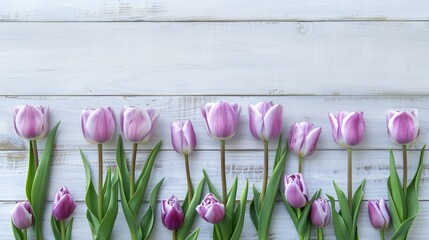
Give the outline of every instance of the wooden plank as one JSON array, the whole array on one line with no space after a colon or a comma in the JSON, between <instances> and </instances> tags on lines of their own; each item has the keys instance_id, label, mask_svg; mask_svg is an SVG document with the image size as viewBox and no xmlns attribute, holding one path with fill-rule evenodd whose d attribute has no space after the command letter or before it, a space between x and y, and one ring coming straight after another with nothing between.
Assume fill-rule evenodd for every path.
<instances>
[{"instance_id":1,"label":"wooden plank","mask_svg":"<svg viewBox=\"0 0 429 240\"><path fill-rule=\"evenodd\" d=\"M428 94L429 90L428 78L429 33L426 22L273 22L151 23L36 23L0 23L0 67L1 95L196 95L412 95Z\"/></svg>"},{"instance_id":2,"label":"wooden plank","mask_svg":"<svg viewBox=\"0 0 429 240\"><path fill-rule=\"evenodd\" d=\"M322 187L324 194L336 195L331 181L335 180L342 189L346 190L347 164L345 151L316 151L312 156L304 160L303 170L310 194L312 194ZM365 177L367 181L364 199L387 197L386 181L389 175L389 151L374 151L354 151L353 184L355 190ZM67 186L77 200L84 200L85 192L85 180L84 169L77 149L73 151L65 151L56 152L52 167L51 183L48 195L50 200L54 197L55 191L63 185ZM159 194L159 199L165 199L176 193L179 199L184 199L186 192L186 183L184 161L180 155L172 151L162 151L157 158L151 178L149 189L152 189L156 182L165 177L165 180ZM21 200L26 198L24 193L27 170L27 152L16 152L0 151L0 158L5 160L0 162L0 200L5 201ZM226 160L227 180L230 186L236 176L239 181L239 192L241 192L246 178L260 190L263 176L263 153L259 151L227 151ZM190 167L192 179L195 187L202 178L202 168L206 170L215 186L221 187L219 153L215 151L198 151L190 156ZM420 199L429 201L429 168L425 166L422 177ZM97 151L85 151L93 172L93 180L97 186ZM413 150L409 155L409 178L413 177L417 164L419 152ZM110 151L104 153L104 171L109 166L116 170L115 152ZM290 153L287 159L285 173L290 174L297 171L297 158ZM139 173L148 154L147 152L140 152L138 156L138 163L137 168ZM402 165L401 152L395 151L398 173L402 176ZM271 152L270 170L272 167L274 152ZM248 199L253 198L250 190ZM127 152L128 159L132 153Z\"/></svg>"},{"instance_id":3,"label":"wooden plank","mask_svg":"<svg viewBox=\"0 0 429 240\"><path fill-rule=\"evenodd\" d=\"M378 21L395 20L428 20L428 3L424 0L408 1L395 1L381 0L376 2L368 1L351 0L346 2L336 1L318 1L312 0L300 1L298 5L295 1L289 0L248 1L244 0L228 1L204 0L206 1L188 0L179 2L172 0L151 0L147 1L129 0L120 1L110 0L99 0L87 1L83 0L65 1L46 0L34 2L27 0L10 0L0 2L0 21L251 21L255 20L284 21L323 21L374 20Z\"/></svg>"},{"instance_id":4,"label":"wooden plank","mask_svg":"<svg viewBox=\"0 0 429 240\"><path fill-rule=\"evenodd\" d=\"M158 108L162 111L156 126L155 134L149 143L140 145L140 149L151 149L160 139L164 140L163 149L172 150L170 135L170 122L179 120L192 119L196 133L198 150L219 150L219 144L207 135L204 125L204 121L199 108L207 102L212 102L222 100L229 102L236 102L242 106L242 111L236 136L227 142L226 149L251 150L258 150L262 149L262 143L251 136L248 125L248 105L262 101L271 101L284 105L284 137L288 136L290 126L295 122L306 121L312 122L323 129L318 144L318 149L341 149L333 140L331 128L328 118L328 113L345 109L351 111L363 111L366 122L366 135L362 143L355 148L362 149L381 149L400 148L391 142L387 135L385 119L385 114L388 109L406 109L415 108L419 109L421 133L417 141L412 145L412 149L421 149L425 143L429 143L429 96L403 96L399 97L369 96L276 96L240 97L220 96L130 97L114 97L110 96L100 97L66 97L62 96L52 97L29 97L2 97L0 103L0 150L20 150L27 149L28 143L17 135L14 129L12 113L15 105L31 104L49 106L51 125L61 120L57 141L56 150L76 150L80 147L89 150L94 150L96 146L86 143L82 135L80 120L80 113L82 109L88 107L111 106L118 114L123 105L136 105L151 108ZM105 145L105 149L116 149L116 140ZM45 139L42 139L39 148L43 148ZM272 141L271 148L276 148L276 141ZM120 127L117 125L117 136L120 132ZM132 146L126 142L126 146L129 150Z\"/></svg>"},{"instance_id":5,"label":"wooden plank","mask_svg":"<svg viewBox=\"0 0 429 240\"><path fill-rule=\"evenodd\" d=\"M285 239L285 233L290 240L298 239L296 232L284 206L277 202L274 212L269 237L274 240L278 240ZM427 238L426 230L429 219L429 201L420 201L421 213L416 219L410 231L409 239L423 240ZM76 210L74 216L73 230L72 235L77 238L84 240L88 240L92 239L89 227L85 215L86 207L83 202L79 202ZM359 220L359 234L361 239L378 239L379 234L377 230L373 229L368 219L367 206L367 202L363 202ZM0 232L0 239L13 239L12 231L10 228L10 220L9 215L14 203L6 202L0 203L0 225L4 226ZM129 235L129 230L121 209L119 209L118 217L113 230L112 239L127 239ZM164 227L160 220L160 210L158 206L155 226L151 238L154 239L169 239L172 233ZM247 208L243 231L241 238L256 240L257 236L256 232L250 220L249 212ZM201 227L199 239L211 239L212 235L212 225L198 218L193 227ZM50 240L54 239L50 228L50 224L48 218L51 206L47 204L44 222L44 239ZM325 239L335 239L332 223L325 228ZM389 239L393 234L392 227L386 231L386 239ZM31 230L29 230L29 236L33 235Z\"/></svg>"}]
</instances>

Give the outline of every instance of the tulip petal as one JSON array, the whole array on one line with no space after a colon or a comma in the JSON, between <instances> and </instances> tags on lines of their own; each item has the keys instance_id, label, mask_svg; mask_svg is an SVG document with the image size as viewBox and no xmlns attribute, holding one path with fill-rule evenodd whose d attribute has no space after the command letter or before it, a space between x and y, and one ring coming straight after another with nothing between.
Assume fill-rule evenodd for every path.
<instances>
[{"instance_id":1,"label":"tulip petal","mask_svg":"<svg viewBox=\"0 0 429 240\"><path fill-rule=\"evenodd\" d=\"M301 151L302 157L308 156L312 154L315 151L318 140L321 133L321 128L319 127L312 129L307 135L306 138L301 147Z\"/></svg>"},{"instance_id":2,"label":"tulip petal","mask_svg":"<svg viewBox=\"0 0 429 240\"><path fill-rule=\"evenodd\" d=\"M285 194L286 198L286 199L291 206L295 208L300 208L304 206L307 202L308 200L306 196L303 193L299 186L295 183L290 183L286 188Z\"/></svg>"},{"instance_id":3,"label":"tulip petal","mask_svg":"<svg viewBox=\"0 0 429 240\"><path fill-rule=\"evenodd\" d=\"M65 194L56 205L54 205L52 212L53 215L57 221L61 221L66 219L71 216L74 211L76 207L76 204L74 200L70 194Z\"/></svg>"},{"instance_id":4,"label":"tulip petal","mask_svg":"<svg viewBox=\"0 0 429 240\"><path fill-rule=\"evenodd\" d=\"M90 115L94 110L92 109L83 109L81 113L81 126L83 135L86 140L87 141L91 143L95 143L95 142L92 138L88 133L87 129L86 128L86 124Z\"/></svg>"},{"instance_id":5,"label":"tulip petal","mask_svg":"<svg viewBox=\"0 0 429 240\"><path fill-rule=\"evenodd\" d=\"M310 214L310 219L313 225L317 228L324 227L325 225L325 221L328 214L324 210L318 201L314 201L311 207Z\"/></svg>"},{"instance_id":6,"label":"tulip petal","mask_svg":"<svg viewBox=\"0 0 429 240\"><path fill-rule=\"evenodd\" d=\"M183 143L184 154L189 154L195 149L196 145L196 138L193 126L191 121L189 120L187 120L184 124L182 129L183 133L184 140Z\"/></svg>"},{"instance_id":7,"label":"tulip petal","mask_svg":"<svg viewBox=\"0 0 429 240\"><path fill-rule=\"evenodd\" d=\"M342 136L348 146L354 146L359 144L363 139L365 132L365 125L362 113L355 112L347 115L343 120L341 127Z\"/></svg>"},{"instance_id":8,"label":"tulip petal","mask_svg":"<svg viewBox=\"0 0 429 240\"><path fill-rule=\"evenodd\" d=\"M200 217L204 219L206 221L208 221L206 217L207 212L208 210L206 206L202 205L198 205L196 208L196 210Z\"/></svg>"},{"instance_id":9,"label":"tulip petal","mask_svg":"<svg viewBox=\"0 0 429 240\"><path fill-rule=\"evenodd\" d=\"M289 135L289 149L293 151L295 154L299 156L301 148L305 139L305 134L303 130L298 123L294 123L291 127Z\"/></svg>"},{"instance_id":10,"label":"tulip petal","mask_svg":"<svg viewBox=\"0 0 429 240\"><path fill-rule=\"evenodd\" d=\"M331 113L328 114L332 130L334 141L338 144L340 143L339 130L339 124L337 118Z\"/></svg>"},{"instance_id":11,"label":"tulip petal","mask_svg":"<svg viewBox=\"0 0 429 240\"><path fill-rule=\"evenodd\" d=\"M280 135L282 128L282 117L283 109L281 105L277 104L275 105L269 109L264 117L264 129L263 133L265 133L265 136L263 136L264 140L267 140L276 138Z\"/></svg>"},{"instance_id":12,"label":"tulip petal","mask_svg":"<svg viewBox=\"0 0 429 240\"><path fill-rule=\"evenodd\" d=\"M127 108L121 115L123 123L121 127L123 130L123 134L125 138L129 141L133 143L137 143L141 141L147 136L152 126L151 120L149 115L146 110L138 108Z\"/></svg>"},{"instance_id":13,"label":"tulip petal","mask_svg":"<svg viewBox=\"0 0 429 240\"><path fill-rule=\"evenodd\" d=\"M251 134L256 138L261 139L262 130L264 125L264 122L262 114L259 111L254 105L250 104L248 109L249 115L249 126Z\"/></svg>"},{"instance_id":14,"label":"tulip petal","mask_svg":"<svg viewBox=\"0 0 429 240\"><path fill-rule=\"evenodd\" d=\"M368 212L370 217L370 221L373 227L377 229L383 229L385 222L384 218L378 206L378 201L369 201L368 204Z\"/></svg>"},{"instance_id":15,"label":"tulip petal","mask_svg":"<svg viewBox=\"0 0 429 240\"><path fill-rule=\"evenodd\" d=\"M224 206L223 204L215 203L209 208L205 215L205 219L206 218L208 222L215 223L217 223L221 221L224 217Z\"/></svg>"}]
</instances>

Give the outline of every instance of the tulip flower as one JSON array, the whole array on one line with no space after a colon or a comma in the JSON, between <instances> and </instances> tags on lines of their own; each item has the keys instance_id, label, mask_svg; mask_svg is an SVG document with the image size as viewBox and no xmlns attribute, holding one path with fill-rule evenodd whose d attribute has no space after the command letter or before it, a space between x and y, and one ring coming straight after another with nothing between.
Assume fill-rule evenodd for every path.
<instances>
[{"instance_id":1,"label":"tulip flower","mask_svg":"<svg viewBox=\"0 0 429 240\"><path fill-rule=\"evenodd\" d=\"M152 136L154 132L154 127L157 120L160 115L160 109L145 109L141 108L124 106L121 111L120 116L120 122L122 134L125 139L130 142L135 143L145 143L149 141Z\"/></svg>"},{"instance_id":2,"label":"tulip flower","mask_svg":"<svg viewBox=\"0 0 429 240\"><path fill-rule=\"evenodd\" d=\"M90 109L84 109L81 114L81 125L83 134L85 139L90 143L95 143L99 144L111 141L112 138L115 131L115 118L113 110L109 107L102 107L104 108Z\"/></svg>"},{"instance_id":3,"label":"tulip flower","mask_svg":"<svg viewBox=\"0 0 429 240\"><path fill-rule=\"evenodd\" d=\"M363 112L354 112L340 111L336 116L329 112L329 119L331 124L333 135L335 142L341 146L345 147L349 147L357 145L362 141L365 133L365 124L363 114Z\"/></svg>"},{"instance_id":4,"label":"tulip flower","mask_svg":"<svg viewBox=\"0 0 429 240\"><path fill-rule=\"evenodd\" d=\"M289 139L289 149L293 152L299 157L304 157L308 156L312 154L316 148L317 142L321 133L321 127L314 127L313 123L305 122L301 122L293 124L290 130Z\"/></svg>"},{"instance_id":5,"label":"tulip flower","mask_svg":"<svg viewBox=\"0 0 429 240\"><path fill-rule=\"evenodd\" d=\"M201 111L205 121L205 125L207 133L213 138L219 140L224 140L232 138L236 133L239 118L241 110L241 107L237 104L230 104L226 102L220 101L215 103L208 103L204 105L201 109Z\"/></svg>"},{"instance_id":6,"label":"tulip flower","mask_svg":"<svg viewBox=\"0 0 429 240\"><path fill-rule=\"evenodd\" d=\"M329 204L327 200L322 198L317 198L319 199L314 200L311 207L310 214L310 219L312 224L317 228L322 228L326 226L330 223L331 217L331 209Z\"/></svg>"},{"instance_id":7,"label":"tulip flower","mask_svg":"<svg viewBox=\"0 0 429 240\"><path fill-rule=\"evenodd\" d=\"M64 186L57 190L54 200L52 210L52 214L57 221L61 221L66 219L70 217L74 211L76 207L76 203L68 190L65 186Z\"/></svg>"},{"instance_id":8,"label":"tulip flower","mask_svg":"<svg viewBox=\"0 0 429 240\"><path fill-rule=\"evenodd\" d=\"M386 119L387 131L389 136L394 143L402 145L412 143L418 137L420 129L419 128L418 112L417 109L411 109L411 111L399 111L389 110L386 115Z\"/></svg>"},{"instance_id":9,"label":"tulip flower","mask_svg":"<svg viewBox=\"0 0 429 240\"><path fill-rule=\"evenodd\" d=\"M33 140L38 139L43 137L47 134L49 126L48 115L48 107L38 106L24 105L15 107L14 116L14 126L16 131L20 136L29 140Z\"/></svg>"},{"instance_id":10,"label":"tulip flower","mask_svg":"<svg viewBox=\"0 0 429 240\"><path fill-rule=\"evenodd\" d=\"M196 145L196 138L193 126L191 120L186 120L188 121L180 122L175 122L171 123L171 139L174 150L180 154L187 155L188 155L195 149Z\"/></svg>"},{"instance_id":11,"label":"tulip flower","mask_svg":"<svg viewBox=\"0 0 429 240\"><path fill-rule=\"evenodd\" d=\"M215 224L223 220L225 213L224 204L215 198L213 194L212 193L208 193L204 198L201 203L201 204L197 206L196 210L200 217L206 221Z\"/></svg>"},{"instance_id":12,"label":"tulip flower","mask_svg":"<svg viewBox=\"0 0 429 240\"><path fill-rule=\"evenodd\" d=\"M182 225L184 221L184 213L178 200L173 194L168 200L162 200L161 203L161 216L162 222L165 227L170 230L175 230L179 229Z\"/></svg>"},{"instance_id":13,"label":"tulip flower","mask_svg":"<svg viewBox=\"0 0 429 240\"><path fill-rule=\"evenodd\" d=\"M277 104L275 105L271 102L261 102L254 105L250 104L248 109L249 115L249 125L251 133L254 137L263 141L267 141L276 138L280 135L282 128L282 115L283 109L281 105Z\"/></svg>"},{"instance_id":14,"label":"tulip flower","mask_svg":"<svg viewBox=\"0 0 429 240\"><path fill-rule=\"evenodd\" d=\"M23 230L28 228L32 226L34 222L33 212L30 203L27 201L23 202L18 202L12 210L11 213L11 219L15 227Z\"/></svg>"},{"instance_id":15,"label":"tulip flower","mask_svg":"<svg viewBox=\"0 0 429 240\"><path fill-rule=\"evenodd\" d=\"M296 174L286 175L284 179L285 187L285 196L287 201L292 207L296 208L300 208L304 207L307 203L309 198L309 194L303 177L300 173L294 173Z\"/></svg>"},{"instance_id":16,"label":"tulip flower","mask_svg":"<svg viewBox=\"0 0 429 240\"><path fill-rule=\"evenodd\" d=\"M389 227L391 219L389 210L387 204L387 202L383 199L379 200L369 200L368 203L368 212L371 224L373 227L379 230L387 229Z\"/></svg>"}]
</instances>

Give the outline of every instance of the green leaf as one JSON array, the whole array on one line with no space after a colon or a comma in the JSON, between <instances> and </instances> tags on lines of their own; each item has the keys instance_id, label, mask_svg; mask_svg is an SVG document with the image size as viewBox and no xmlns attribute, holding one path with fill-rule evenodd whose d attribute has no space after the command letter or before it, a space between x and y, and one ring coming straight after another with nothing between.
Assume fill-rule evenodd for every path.
<instances>
[{"instance_id":1,"label":"green leaf","mask_svg":"<svg viewBox=\"0 0 429 240\"><path fill-rule=\"evenodd\" d=\"M97 239L103 240L106 239L110 239L110 238L115 222L118 212L118 177L115 176L114 179L113 183L111 186L111 195L109 204L108 209L101 222L97 231Z\"/></svg>"},{"instance_id":2,"label":"green leaf","mask_svg":"<svg viewBox=\"0 0 429 240\"><path fill-rule=\"evenodd\" d=\"M210 192L219 200L221 200L220 196L217 191L215 187L212 183L208 175L204 169L203 170L204 177L206 181Z\"/></svg>"},{"instance_id":3,"label":"green leaf","mask_svg":"<svg viewBox=\"0 0 429 240\"><path fill-rule=\"evenodd\" d=\"M355 192L353 196L352 207L354 208L352 209L353 219L352 226L351 235L353 239L358 239L357 223L361 205L364 193L363 189L366 182L366 179L364 179L358 188Z\"/></svg>"},{"instance_id":4,"label":"green leaf","mask_svg":"<svg viewBox=\"0 0 429 240\"><path fill-rule=\"evenodd\" d=\"M278 141L277 149L276 150L276 154L274 160L274 168L273 168L274 170L277 165L280 159L282 152L282 134L280 134Z\"/></svg>"},{"instance_id":5,"label":"green leaf","mask_svg":"<svg viewBox=\"0 0 429 240\"><path fill-rule=\"evenodd\" d=\"M243 227L245 216L245 212L247 200L248 188L248 180L246 179L245 187L244 188L240 198L240 203L238 209L235 211L238 212L238 220L235 226L235 228L232 237L229 239L234 240L239 240L243 229Z\"/></svg>"},{"instance_id":6,"label":"green leaf","mask_svg":"<svg viewBox=\"0 0 429 240\"><path fill-rule=\"evenodd\" d=\"M55 239L57 240L61 240L61 232L60 223L54 219L53 215L51 215L50 224L51 222L51 228Z\"/></svg>"},{"instance_id":7,"label":"green leaf","mask_svg":"<svg viewBox=\"0 0 429 240\"><path fill-rule=\"evenodd\" d=\"M12 228L15 239L16 240L24 240L24 238L22 230L21 230L17 228L16 227L13 223L11 220L11 222Z\"/></svg>"},{"instance_id":8,"label":"green leaf","mask_svg":"<svg viewBox=\"0 0 429 240\"><path fill-rule=\"evenodd\" d=\"M388 190L388 194L389 204L390 216L391 214L393 228L396 230L400 227L401 223L401 221L397 212L393 201L392 192L390 184L390 179L389 177L387 182Z\"/></svg>"},{"instance_id":9,"label":"green leaf","mask_svg":"<svg viewBox=\"0 0 429 240\"><path fill-rule=\"evenodd\" d=\"M96 216L98 211L97 207L98 203L98 196L95 190L95 188L92 181L90 167L86 158L84 154L80 148L80 153L82 160L85 172L87 186L86 187L86 191L85 200L88 211L91 213L91 216ZM90 222L91 222L92 217L87 217Z\"/></svg>"},{"instance_id":10,"label":"green leaf","mask_svg":"<svg viewBox=\"0 0 429 240\"><path fill-rule=\"evenodd\" d=\"M66 240L70 240L72 239L71 237L72 233L73 219L72 217L67 225L66 230Z\"/></svg>"},{"instance_id":11,"label":"green leaf","mask_svg":"<svg viewBox=\"0 0 429 240\"><path fill-rule=\"evenodd\" d=\"M281 150L281 146L279 146L277 151L282 153L280 155L276 155L276 158L278 158L276 167L274 168L273 173L268 184L266 194L262 204L261 210L259 215L258 234L259 239L268 239L269 230L273 211L275 203L277 191L279 189L281 180L283 176L285 167L286 161L287 150L285 149ZM281 144L281 140L279 140L279 144ZM287 148L287 146L284 147Z\"/></svg>"},{"instance_id":12,"label":"green leaf","mask_svg":"<svg viewBox=\"0 0 429 240\"><path fill-rule=\"evenodd\" d=\"M125 152L123 147L123 143L121 135L120 134L118 141L116 152L117 171L116 174L120 174L121 178L120 184L122 187L124 192L125 198L121 198L121 200L126 200L124 201L128 202L130 198L130 174L128 170L126 157Z\"/></svg>"},{"instance_id":13,"label":"green leaf","mask_svg":"<svg viewBox=\"0 0 429 240\"><path fill-rule=\"evenodd\" d=\"M111 194L111 168L112 167L108 166L106 175L105 180L103 186L103 192L104 196L103 199L103 216L104 216L108 208L110 200Z\"/></svg>"},{"instance_id":14,"label":"green leaf","mask_svg":"<svg viewBox=\"0 0 429 240\"><path fill-rule=\"evenodd\" d=\"M392 202L398 215L400 222L402 222L405 220L406 214L405 198L399 178L396 169L394 157L393 152L394 151L390 150L390 175L388 179L388 185L390 185L391 192L392 196ZM394 224L395 230L396 228Z\"/></svg>"},{"instance_id":15,"label":"green leaf","mask_svg":"<svg viewBox=\"0 0 429 240\"><path fill-rule=\"evenodd\" d=\"M310 236L311 226L310 224L308 215L309 215L312 204L314 200L320 196L321 189L320 191L320 188L312 197L310 201L307 203L298 220L298 225L297 230L300 235L304 235Z\"/></svg>"},{"instance_id":16,"label":"green leaf","mask_svg":"<svg viewBox=\"0 0 429 240\"><path fill-rule=\"evenodd\" d=\"M337 239L352 239L351 236L348 231L344 221L340 214L336 211L335 203L335 199L332 196L328 195L326 196L329 198L331 206L331 214L332 216L335 233Z\"/></svg>"},{"instance_id":17,"label":"green leaf","mask_svg":"<svg viewBox=\"0 0 429 240\"><path fill-rule=\"evenodd\" d=\"M260 194L256 188L254 184L253 186L253 199L251 203L249 208L250 214L251 219L254 226L256 230L258 230L259 216L259 198Z\"/></svg>"},{"instance_id":18,"label":"green leaf","mask_svg":"<svg viewBox=\"0 0 429 240\"><path fill-rule=\"evenodd\" d=\"M137 182L136 189L128 204L135 217L137 216L141 206L150 178L154 164L162 143L162 141L160 141L151 152L146 162L142 172Z\"/></svg>"},{"instance_id":19,"label":"green leaf","mask_svg":"<svg viewBox=\"0 0 429 240\"><path fill-rule=\"evenodd\" d=\"M29 157L28 170L26 182L26 193L28 201L31 202L31 192L33 184L35 173L36 172L35 169L34 157L33 148L30 140L29 145Z\"/></svg>"},{"instance_id":20,"label":"green leaf","mask_svg":"<svg viewBox=\"0 0 429 240\"><path fill-rule=\"evenodd\" d=\"M419 188L420 181L423 168L424 151L426 146L424 146L421 151L419 162L416 172L410 184L407 189L406 206L407 204L407 216L410 217L417 216L419 213L419 202L418 198Z\"/></svg>"},{"instance_id":21,"label":"green leaf","mask_svg":"<svg viewBox=\"0 0 429 240\"><path fill-rule=\"evenodd\" d=\"M416 217L416 216L409 218L402 223L399 228L395 232L391 239L392 240L402 240L407 239L408 234L409 230L411 227L413 222Z\"/></svg>"},{"instance_id":22,"label":"green leaf","mask_svg":"<svg viewBox=\"0 0 429 240\"><path fill-rule=\"evenodd\" d=\"M204 177L199 183L195 191L191 202L185 214L184 225L183 223L182 227L177 230L177 236L179 240L185 239L192 226L197 213L195 209L196 209L197 205L202 201L202 195L205 181Z\"/></svg>"},{"instance_id":23,"label":"green leaf","mask_svg":"<svg viewBox=\"0 0 429 240\"><path fill-rule=\"evenodd\" d=\"M348 232L352 232L352 227L353 229L352 222L352 217L351 210L349 206L347 197L337 184L336 184L334 180L333 183L338 199L340 207L340 214L348 230Z\"/></svg>"},{"instance_id":24,"label":"green leaf","mask_svg":"<svg viewBox=\"0 0 429 240\"><path fill-rule=\"evenodd\" d=\"M50 171L50 167L53 156L55 140L56 133L60 123L57 123L53 129L49 133L45 146L44 152L35 175L31 191L31 203L33 210L33 214L35 221L36 236L39 238L42 238L42 230L43 216L45 205L45 199L49 184Z\"/></svg>"},{"instance_id":25,"label":"green leaf","mask_svg":"<svg viewBox=\"0 0 429 240\"><path fill-rule=\"evenodd\" d=\"M132 240L138 240L142 239L142 231L137 221L133 215L127 203L124 199L126 199L124 188L123 184L119 183L120 187L119 185L121 197L121 203L124 215L128 225L130 231L131 237ZM117 173L119 176L120 183L122 181L122 174L118 170Z\"/></svg>"},{"instance_id":26,"label":"green leaf","mask_svg":"<svg viewBox=\"0 0 429 240\"><path fill-rule=\"evenodd\" d=\"M283 202L291 218L292 222L293 222L296 229L297 229L298 225L298 218L296 210L291 206L290 205L287 201L283 192L279 190L279 195L280 195Z\"/></svg>"},{"instance_id":27,"label":"green leaf","mask_svg":"<svg viewBox=\"0 0 429 240\"><path fill-rule=\"evenodd\" d=\"M150 204L149 208L146 213L143 217L140 222L141 230L142 228L143 239L149 239L150 236L152 232L153 228L155 224L155 219L156 203L159 190L164 180L164 178L157 183L157 184L152 191L150 197Z\"/></svg>"},{"instance_id":28,"label":"green leaf","mask_svg":"<svg viewBox=\"0 0 429 240\"><path fill-rule=\"evenodd\" d=\"M200 229L199 228L197 229L193 232L187 237L186 238L185 240L197 240L198 238L199 233Z\"/></svg>"},{"instance_id":29,"label":"green leaf","mask_svg":"<svg viewBox=\"0 0 429 240\"><path fill-rule=\"evenodd\" d=\"M217 224L219 226L220 232L223 236L222 239L229 239L231 236L235 227L233 224L233 218L234 214L235 202L236 195L238 183L238 178L236 177L234 181L228 194L227 202L225 208L225 215L223 220Z\"/></svg>"}]
</instances>

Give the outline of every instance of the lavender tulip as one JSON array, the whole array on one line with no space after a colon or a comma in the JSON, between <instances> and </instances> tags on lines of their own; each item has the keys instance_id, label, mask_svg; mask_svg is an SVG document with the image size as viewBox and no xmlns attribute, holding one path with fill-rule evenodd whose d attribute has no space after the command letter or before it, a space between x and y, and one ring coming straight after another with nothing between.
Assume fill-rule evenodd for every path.
<instances>
[{"instance_id":1,"label":"lavender tulip","mask_svg":"<svg viewBox=\"0 0 429 240\"><path fill-rule=\"evenodd\" d=\"M303 207L307 204L309 197L308 191L306 185L304 181L304 179L300 173L294 173L296 174L286 175L284 179L285 187L285 196L287 201L291 206L295 208L299 208Z\"/></svg>"},{"instance_id":2,"label":"lavender tulip","mask_svg":"<svg viewBox=\"0 0 429 240\"><path fill-rule=\"evenodd\" d=\"M223 220L225 214L224 205L220 201L216 199L212 193L208 193L204 198L200 205L197 206L196 210L197 212L200 216L202 218L206 221L215 224Z\"/></svg>"},{"instance_id":3,"label":"lavender tulip","mask_svg":"<svg viewBox=\"0 0 429 240\"><path fill-rule=\"evenodd\" d=\"M170 230L175 230L179 229L182 225L184 221L184 214L180 204L177 198L173 195L169 198L169 199L161 201L161 216L162 222L165 227Z\"/></svg>"},{"instance_id":4,"label":"lavender tulip","mask_svg":"<svg viewBox=\"0 0 429 240\"><path fill-rule=\"evenodd\" d=\"M334 139L336 143L343 147L349 147L357 145L362 141L365 133L365 124L363 114L363 112L354 112L340 111L336 116L329 112L329 117L332 129Z\"/></svg>"},{"instance_id":5,"label":"lavender tulip","mask_svg":"<svg viewBox=\"0 0 429 240\"><path fill-rule=\"evenodd\" d=\"M102 107L104 108L90 109L84 109L81 114L81 125L83 134L85 139L90 143L95 143L100 144L105 142L109 142L113 137L115 130L115 118L113 110L109 107Z\"/></svg>"},{"instance_id":6,"label":"lavender tulip","mask_svg":"<svg viewBox=\"0 0 429 240\"><path fill-rule=\"evenodd\" d=\"M389 110L386 115L386 119L387 131L389 136L394 143L403 145L412 143L419 135L419 126L418 113L417 109L411 109L411 111L399 111Z\"/></svg>"},{"instance_id":7,"label":"lavender tulip","mask_svg":"<svg viewBox=\"0 0 429 240\"><path fill-rule=\"evenodd\" d=\"M220 101L215 103L208 103L204 105L201 109L201 111L205 121L205 125L207 133L213 138L219 140L224 140L232 138L236 133L239 118L241 110L241 107L237 104L230 104L226 102Z\"/></svg>"},{"instance_id":8,"label":"lavender tulip","mask_svg":"<svg viewBox=\"0 0 429 240\"><path fill-rule=\"evenodd\" d=\"M180 122L175 122L171 123L171 138L173 147L175 151L179 153L184 155L188 155L195 149L196 145L196 138L193 126L191 120L186 120L188 121Z\"/></svg>"},{"instance_id":9,"label":"lavender tulip","mask_svg":"<svg viewBox=\"0 0 429 240\"><path fill-rule=\"evenodd\" d=\"M145 143L150 140L154 132L154 127L157 120L160 114L160 109L145 109L141 108L124 106L121 111L120 116L120 122L122 134L127 141L134 143Z\"/></svg>"},{"instance_id":10,"label":"lavender tulip","mask_svg":"<svg viewBox=\"0 0 429 240\"><path fill-rule=\"evenodd\" d=\"M57 190L54 200L53 204L52 213L53 217L58 221L61 221L66 219L70 217L73 213L76 207L76 203L68 190L65 186L64 186Z\"/></svg>"},{"instance_id":11,"label":"lavender tulip","mask_svg":"<svg viewBox=\"0 0 429 240\"><path fill-rule=\"evenodd\" d=\"M386 201L383 199L379 200L370 200L368 203L368 212L370 220L371 223L373 227L380 230L389 228L390 223L391 219L388 207Z\"/></svg>"},{"instance_id":12,"label":"lavender tulip","mask_svg":"<svg viewBox=\"0 0 429 240\"><path fill-rule=\"evenodd\" d=\"M251 133L254 137L263 141L267 141L271 139L277 138L280 134L282 129L282 115L283 109L281 105L277 104L274 106L272 102L261 102L254 105L250 104L248 108L249 116L249 125Z\"/></svg>"},{"instance_id":13,"label":"lavender tulip","mask_svg":"<svg viewBox=\"0 0 429 240\"><path fill-rule=\"evenodd\" d=\"M30 203L27 201L23 202L18 202L12 210L11 213L11 219L15 227L19 229L26 229L30 227L34 224L34 220L33 213Z\"/></svg>"},{"instance_id":14,"label":"lavender tulip","mask_svg":"<svg viewBox=\"0 0 429 240\"><path fill-rule=\"evenodd\" d=\"M295 153L299 157L304 157L308 156L312 154L316 148L317 142L321 133L321 127L314 127L313 123L305 122L301 122L293 124L290 130L289 139L289 149Z\"/></svg>"},{"instance_id":15,"label":"lavender tulip","mask_svg":"<svg viewBox=\"0 0 429 240\"><path fill-rule=\"evenodd\" d=\"M331 209L329 204L327 200L325 199L319 198L315 200L314 199L310 212L310 219L312 224L317 228L322 228L326 226L330 223L331 219Z\"/></svg>"},{"instance_id":16,"label":"lavender tulip","mask_svg":"<svg viewBox=\"0 0 429 240\"><path fill-rule=\"evenodd\" d=\"M22 137L27 139L32 140L38 139L44 137L47 133L49 128L48 113L48 107L38 106L24 105L15 107L14 116L14 127L17 133Z\"/></svg>"}]
</instances>

